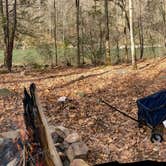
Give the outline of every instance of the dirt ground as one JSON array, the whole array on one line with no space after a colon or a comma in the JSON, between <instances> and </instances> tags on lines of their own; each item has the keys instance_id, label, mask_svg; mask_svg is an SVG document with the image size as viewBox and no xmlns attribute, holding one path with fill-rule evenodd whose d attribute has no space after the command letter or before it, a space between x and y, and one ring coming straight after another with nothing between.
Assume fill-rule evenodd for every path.
<instances>
[{"instance_id":1,"label":"dirt ground","mask_svg":"<svg viewBox=\"0 0 166 166\"><path fill-rule=\"evenodd\" d=\"M100 102L101 97L117 108L127 113L132 117L137 118L137 109L136 100L159 90L166 89L166 58L145 61L138 63L138 70L132 70L131 66L126 65L112 66L89 67L83 68L58 68L41 71L36 71L19 69L12 74L0 74L0 88L6 88L13 92L7 96L0 95L0 132L7 131L23 127L23 110L22 106L23 88L29 86L32 82L36 83L41 101L49 124L54 125L62 125L75 130L80 134L89 147L90 151L88 157L88 163L93 165L112 161L129 162L145 160L166 161L166 142L152 144L150 141L150 130L146 127L139 129L137 123L112 110ZM62 96L66 96L71 100L62 107L57 103L58 98Z\"/></svg>"}]
</instances>

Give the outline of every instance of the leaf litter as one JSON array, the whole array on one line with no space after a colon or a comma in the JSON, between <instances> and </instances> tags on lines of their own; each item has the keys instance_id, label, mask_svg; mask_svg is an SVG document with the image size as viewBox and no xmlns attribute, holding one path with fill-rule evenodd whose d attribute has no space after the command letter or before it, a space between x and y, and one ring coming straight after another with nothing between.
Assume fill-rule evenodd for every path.
<instances>
[{"instance_id":1,"label":"leaf litter","mask_svg":"<svg viewBox=\"0 0 166 166\"><path fill-rule=\"evenodd\" d=\"M50 125L62 125L78 132L89 147L90 151L88 157L88 162L93 165L95 164L116 161L125 163L146 160L166 161L165 157L166 151L166 142L159 144L152 144L150 141L150 131L146 127L139 129L137 123L111 110L100 102L100 98L107 100L110 104L127 113L137 119L137 111L136 100L140 98L165 88L166 82L166 59L159 59L154 62L151 60L139 63L137 71L132 70L130 66L120 65L122 66L87 68L82 68L78 69L74 68L58 68L47 71L26 71L24 75L20 77L20 72L8 74L1 74L0 87L13 92L13 95L7 96L0 96L0 132L4 132L22 127L23 119L22 97L24 87L28 87L32 81L36 83L38 88L39 94L44 110L44 112ZM62 104L57 102L60 97L65 96L70 100L68 100Z\"/></svg>"}]
</instances>

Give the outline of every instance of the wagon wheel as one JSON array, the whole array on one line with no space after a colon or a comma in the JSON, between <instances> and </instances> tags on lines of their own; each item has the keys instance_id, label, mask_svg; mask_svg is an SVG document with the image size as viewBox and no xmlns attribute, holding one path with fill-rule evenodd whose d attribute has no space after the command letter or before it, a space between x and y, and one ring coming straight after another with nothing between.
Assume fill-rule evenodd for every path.
<instances>
[{"instance_id":1,"label":"wagon wheel","mask_svg":"<svg viewBox=\"0 0 166 166\"><path fill-rule=\"evenodd\" d=\"M157 142L162 142L163 140L163 132L164 128L162 124L159 125L152 129L151 140L152 143Z\"/></svg>"},{"instance_id":2,"label":"wagon wheel","mask_svg":"<svg viewBox=\"0 0 166 166\"><path fill-rule=\"evenodd\" d=\"M151 141L152 143L156 142L160 142L160 144L163 140L163 136L160 134L153 133L151 136Z\"/></svg>"}]
</instances>

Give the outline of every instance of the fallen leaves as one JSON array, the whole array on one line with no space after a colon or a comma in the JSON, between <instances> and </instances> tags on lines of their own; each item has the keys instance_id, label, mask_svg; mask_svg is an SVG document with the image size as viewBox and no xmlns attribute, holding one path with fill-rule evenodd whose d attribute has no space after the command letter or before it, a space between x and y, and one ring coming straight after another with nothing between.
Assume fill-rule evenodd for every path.
<instances>
[{"instance_id":1,"label":"fallen leaves","mask_svg":"<svg viewBox=\"0 0 166 166\"><path fill-rule=\"evenodd\" d=\"M117 108L127 113L137 119L137 111L136 100L152 93L165 88L165 74L166 61L161 61L153 67L153 63L149 61L138 64L138 66L146 66L134 72L130 67L119 66L111 67L100 67L89 69L77 69L73 68L65 69L59 69L42 72L28 71L28 77L26 73L20 78L20 73L6 74L1 75L2 80L6 82L14 80L22 80L15 83L0 83L1 87L17 92L17 100L15 96L6 99L2 98L0 100L0 131L6 131L11 130L13 127L20 128L20 121L18 124L18 118L21 118L23 110L22 105L22 95L24 86L29 86L30 82L34 79L39 91L39 95L41 99L49 124L56 125L64 125L68 128L78 131L85 142L87 143L90 150L88 162L92 164L102 163L116 160L120 162L141 161L139 160L149 159L161 161L165 161L165 141L160 145L151 144L150 139L150 131L146 128L139 129L136 123L124 117L118 113L113 111L106 106L100 103L100 98L104 98ZM67 96L68 100L62 108L57 101L60 96ZM41 77L46 78L48 75L49 79L42 79L41 81ZM30 81L23 82L29 78ZM15 113L19 113L18 117ZM150 65L146 65L147 62ZM5 102L5 108L3 100Z\"/></svg>"}]
</instances>

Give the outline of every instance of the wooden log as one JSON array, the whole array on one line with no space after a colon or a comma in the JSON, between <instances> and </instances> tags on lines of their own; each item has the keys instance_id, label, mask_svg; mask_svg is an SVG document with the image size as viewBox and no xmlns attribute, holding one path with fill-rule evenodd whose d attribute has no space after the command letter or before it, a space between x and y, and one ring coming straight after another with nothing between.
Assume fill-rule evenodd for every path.
<instances>
[{"instance_id":1,"label":"wooden log","mask_svg":"<svg viewBox=\"0 0 166 166\"><path fill-rule=\"evenodd\" d=\"M28 108L33 110L29 110L29 114L31 114L31 115L27 117L31 117L34 124L32 124L31 129L35 129L36 130L32 132L37 132L37 137L39 140L42 151L44 155L42 163L44 163L44 166L62 166L62 163L57 151L54 145L53 140L50 133L46 118L45 117L40 103L35 84L31 84L30 88L31 100L32 101L28 103L32 106L28 106L30 107ZM27 107L26 104L25 104L27 100L26 100L24 96L24 111ZM24 91L24 95L28 97L26 98L29 98L27 94L25 93L28 93ZM26 126L32 121L28 121L28 124L27 122L27 118L26 121ZM34 116L31 116L32 115ZM33 127L34 126L36 127Z\"/></svg>"}]
</instances>

